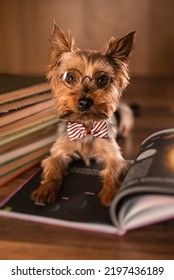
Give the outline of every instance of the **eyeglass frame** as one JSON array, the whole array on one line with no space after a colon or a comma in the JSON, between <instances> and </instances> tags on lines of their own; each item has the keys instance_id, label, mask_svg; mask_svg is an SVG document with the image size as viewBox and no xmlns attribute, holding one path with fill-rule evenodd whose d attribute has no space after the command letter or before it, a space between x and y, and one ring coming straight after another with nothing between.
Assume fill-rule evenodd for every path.
<instances>
[{"instance_id":1,"label":"eyeglass frame","mask_svg":"<svg viewBox=\"0 0 174 280\"><path fill-rule=\"evenodd\" d=\"M95 84L97 88L102 89L107 89L109 87L110 83L114 82L113 81L113 78L107 73L104 71L98 71L93 74L92 77L91 77L87 75L86 75L83 77L81 72L79 70L72 68L71 68L67 70L60 76L62 77L60 77L63 82L63 83L67 88L71 88L71 90L74 86L73 84L69 86L65 83L66 78L65 74L69 72L67 71L77 71L75 72L79 73L81 80L79 81L75 81L76 84L82 84L84 82L85 78L89 78L89 79L92 83L93 79L95 82L94 76L98 73L102 73L107 76L108 80L106 84L106 86L100 87L96 85L98 84L94 83ZM99 76L100 77L103 75Z\"/></svg>"}]
</instances>

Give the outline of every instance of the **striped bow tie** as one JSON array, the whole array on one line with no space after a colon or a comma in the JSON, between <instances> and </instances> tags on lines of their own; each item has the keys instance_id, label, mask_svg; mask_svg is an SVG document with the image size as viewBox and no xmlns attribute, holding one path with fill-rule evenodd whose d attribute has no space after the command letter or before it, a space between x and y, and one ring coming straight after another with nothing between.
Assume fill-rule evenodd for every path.
<instances>
[{"instance_id":1,"label":"striped bow tie","mask_svg":"<svg viewBox=\"0 0 174 280\"><path fill-rule=\"evenodd\" d=\"M68 122L67 129L68 134L69 138L71 141L85 137L85 136L90 134L94 136L94 137L107 138L108 136L108 132L107 123L105 122L98 122L94 121L91 127L92 128L86 128L83 124L76 122Z\"/></svg>"}]
</instances>

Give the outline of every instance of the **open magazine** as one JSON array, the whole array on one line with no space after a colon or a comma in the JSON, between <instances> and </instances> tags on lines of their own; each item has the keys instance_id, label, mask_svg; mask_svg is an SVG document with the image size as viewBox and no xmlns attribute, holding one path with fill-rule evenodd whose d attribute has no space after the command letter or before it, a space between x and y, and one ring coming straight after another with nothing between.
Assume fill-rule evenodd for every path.
<instances>
[{"instance_id":1,"label":"open magazine","mask_svg":"<svg viewBox=\"0 0 174 280\"><path fill-rule=\"evenodd\" d=\"M90 167L86 167L82 161L72 163L69 168L70 174L65 178L56 203L52 204L35 204L30 197L33 190L38 187L41 177L42 170L40 169L11 195L0 203L0 215L17 218L40 222L78 229L122 235L128 231L140 227L174 218L174 128L156 132L145 140L140 147L140 151L135 160L132 164L125 178L117 195L113 201L110 207L102 206L97 195L101 189L101 183L98 174L98 167L94 161Z\"/></svg>"}]
</instances>

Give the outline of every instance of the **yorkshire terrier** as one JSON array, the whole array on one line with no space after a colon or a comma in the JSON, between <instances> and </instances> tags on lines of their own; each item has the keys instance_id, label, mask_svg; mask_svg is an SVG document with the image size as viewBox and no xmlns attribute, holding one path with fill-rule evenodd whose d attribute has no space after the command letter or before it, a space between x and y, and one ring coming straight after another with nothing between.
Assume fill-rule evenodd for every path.
<instances>
[{"instance_id":1,"label":"yorkshire terrier","mask_svg":"<svg viewBox=\"0 0 174 280\"><path fill-rule=\"evenodd\" d=\"M74 40L70 32L62 32L55 23L50 41L51 45L50 50L50 62L48 67L47 76L51 84L59 121L58 128L58 136L50 151L50 155L42 161L43 171L43 180L38 188L32 194L32 199L36 202L44 203L46 202L51 203L55 202L64 176L67 174L69 164L72 160L81 158L88 165L92 159L103 165L103 169L99 171L102 181L102 188L99 194L102 205L109 205L115 196L121 181L128 168L128 163L123 157L116 141L116 136L119 130L120 134L126 136L131 128L133 120L131 111L127 105L119 102L123 91L129 83L128 62L133 45L135 32L130 33L124 37L118 40L112 37L104 46L101 51L83 50L74 47ZM116 124L115 113L119 108L122 118L118 129Z\"/></svg>"}]
</instances>

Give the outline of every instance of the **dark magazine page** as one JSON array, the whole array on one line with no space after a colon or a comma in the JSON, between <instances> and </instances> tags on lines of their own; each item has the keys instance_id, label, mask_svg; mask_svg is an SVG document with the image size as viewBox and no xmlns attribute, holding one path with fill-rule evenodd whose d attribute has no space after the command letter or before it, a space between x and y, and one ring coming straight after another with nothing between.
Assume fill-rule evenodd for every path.
<instances>
[{"instance_id":1,"label":"dark magazine page","mask_svg":"<svg viewBox=\"0 0 174 280\"><path fill-rule=\"evenodd\" d=\"M98 170L92 168L88 168L81 162L75 163L70 167L70 173L64 180L60 191L56 203L52 204L38 205L33 202L30 197L33 190L37 188L41 179L42 170L40 170L21 188L8 200L0 207L10 216L15 216L14 212L19 214L17 215L24 214L24 219L34 220L56 224L59 219L58 224L64 226L77 227L71 223L78 223L78 228L80 228L80 223L86 224L86 228L90 230L90 226L97 231L102 231L107 232L107 228L114 232L116 231L111 222L108 207L102 206L99 199L98 194L101 188L101 183L98 174Z\"/></svg>"},{"instance_id":2,"label":"dark magazine page","mask_svg":"<svg viewBox=\"0 0 174 280\"><path fill-rule=\"evenodd\" d=\"M160 192L173 193L174 195L174 129L169 129L154 134L142 143L139 153L129 171L122 184L121 191L128 188L137 186L139 187L141 186L145 188L149 186L160 191Z\"/></svg>"},{"instance_id":3,"label":"dark magazine page","mask_svg":"<svg viewBox=\"0 0 174 280\"><path fill-rule=\"evenodd\" d=\"M148 218L145 218L145 212L149 214L150 212L151 223L160 220L160 214L163 219L168 218L174 218L174 207L170 206L167 201L174 201L174 129L170 129L163 131L154 134L142 143L139 154L133 163L121 186L119 194L114 200L111 207L111 216L114 224L118 227L122 227L121 224L125 223L125 220L128 220L128 214L131 219L146 219L146 225L148 222ZM160 203L164 203L161 208L163 212L156 211L160 207ZM152 212L154 211L159 212L159 217ZM150 201L153 201L152 205L150 205ZM140 224L144 224L142 220Z\"/></svg>"}]
</instances>

